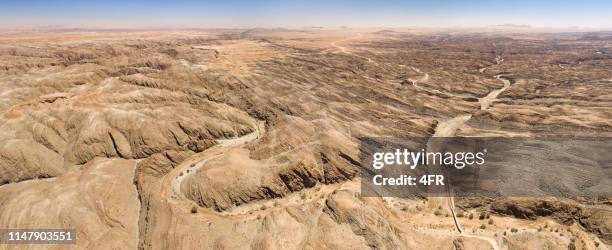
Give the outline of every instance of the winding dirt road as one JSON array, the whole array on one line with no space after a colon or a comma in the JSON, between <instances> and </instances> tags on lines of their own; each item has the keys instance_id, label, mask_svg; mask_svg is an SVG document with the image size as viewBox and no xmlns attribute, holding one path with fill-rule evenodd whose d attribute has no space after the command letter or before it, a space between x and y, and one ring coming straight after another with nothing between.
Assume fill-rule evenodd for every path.
<instances>
[{"instance_id":1,"label":"winding dirt road","mask_svg":"<svg viewBox=\"0 0 612 250\"><path fill-rule=\"evenodd\" d=\"M471 119L472 114L465 114L440 122L437 126L434 135L431 137L453 137L457 132L465 123ZM494 250L499 250L500 248L497 242L494 238L483 236L469 234L463 231L454 209L454 197L452 187L447 187L449 193L448 202L455 225L458 231L463 237L480 239L488 242ZM412 81L414 87L422 91L453 97L462 98L476 98L469 95L456 94L435 89L430 89L419 85L417 83L426 81L430 78L429 74L413 66L409 66L412 70L424 75L421 79L415 80ZM489 108L493 102L497 100L497 96L507 89L510 85L510 81L501 77L503 75L498 75L494 78L501 80L504 84L503 88L494 90L485 96L477 99L481 106L481 110L485 110ZM375 61L369 58L354 54L346 49L345 47L338 45L338 43L360 38L363 34L359 34L358 36L332 42L331 45L337 48L343 53L366 59L370 62L376 63ZM494 65L498 65L504 61L503 57L497 56ZM428 143L427 147L429 152L430 147L433 148L441 147L443 145L431 145ZM480 73L483 73L490 66L479 69ZM403 67L407 65L399 65Z\"/></svg>"},{"instance_id":2,"label":"winding dirt road","mask_svg":"<svg viewBox=\"0 0 612 250\"><path fill-rule=\"evenodd\" d=\"M439 123L436 128L434 135L431 137L451 137L456 135L458 129L462 127L465 123L471 119L472 114L463 114ZM499 250L500 248L497 242L494 238L483 236L469 234L464 232L456 215L454 201L454 193L452 187L448 186L447 188L448 194L448 203L456 228L461 235L465 237L482 239L490 243L494 250ZM510 81L501 77L503 75L496 75L495 78L502 81L504 83L504 87L492 91L484 97L478 99L481 106L481 110L487 110L493 102L497 100L497 96L510 87ZM439 151L443 145L431 145L428 141L427 149L429 150ZM496 58L496 64L503 62L503 58ZM484 68L479 71L483 72L487 69ZM424 78L428 78L427 74ZM439 144L441 142L435 141Z\"/></svg>"},{"instance_id":3,"label":"winding dirt road","mask_svg":"<svg viewBox=\"0 0 612 250\"><path fill-rule=\"evenodd\" d=\"M415 80L412 81L414 87L422 91L431 93L436 94L459 98L463 99L464 98L475 98L474 96L465 94L456 94L448 92L435 89L426 88L419 85L417 84L420 82L424 82L429 80L430 76L427 72L423 72L419 69L411 66L410 68L420 74L424 74L424 75L421 79Z\"/></svg>"},{"instance_id":4,"label":"winding dirt road","mask_svg":"<svg viewBox=\"0 0 612 250\"><path fill-rule=\"evenodd\" d=\"M502 75L496 75L495 78L502 81L505 85L500 89L494 90L490 92L487 96L483 97L478 100L481 106L481 110L485 110L489 108L492 103L497 100L497 96L507 89L510 85L510 81L507 79L502 78Z\"/></svg>"},{"instance_id":5,"label":"winding dirt road","mask_svg":"<svg viewBox=\"0 0 612 250\"><path fill-rule=\"evenodd\" d=\"M184 180L195 173L204 166L211 160L221 157L229 148L238 147L246 143L259 138L265 131L265 126L264 122L258 122L254 123L255 131L237 138L227 139L221 139L217 140L217 145L207 149L201 153L195 155L180 164L167 175L162 182L162 192L161 196L172 203L179 202L188 202L187 198L180 192L181 185Z\"/></svg>"},{"instance_id":6,"label":"winding dirt road","mask_svg":"<svg viewBox=\"0 0 612 250\"><path fill-rule=\"evenodd\" d=\"M181 193L180 190L181 184L184 179L198 171L201 168L209 161L216 158L220 157L222 155L213 155L204 158L197 162L194 167L186 164L182 165L180 170L179 175L174 178L173 185L174 194L177 195ZM235 138L229 139L221 139L217 140L217 144L215 149L220 148L224 148L242 145L246 143L256 139L260 137L260 131L264 129L264 126L261 124L257 124L255 131L243 136Z\"/></svg>"},{"instance_id":7,"label":"winding dirt road","mask_svg":"<svg viewBox=\"0 0 612 250\"><path fill-rule=\"evenodd\" d=\"M348 51L346 47L338 45L338 43L340 43L352 40L358 39L363 37L363 34L359 33L357 36L339 40L332 42L331 45L339 50L343 53L345 54L349 54L366 60L371 63L375 63L375 61L368 57L363 56L359 55L353 53Z\"/></svg>"}]
</instances>

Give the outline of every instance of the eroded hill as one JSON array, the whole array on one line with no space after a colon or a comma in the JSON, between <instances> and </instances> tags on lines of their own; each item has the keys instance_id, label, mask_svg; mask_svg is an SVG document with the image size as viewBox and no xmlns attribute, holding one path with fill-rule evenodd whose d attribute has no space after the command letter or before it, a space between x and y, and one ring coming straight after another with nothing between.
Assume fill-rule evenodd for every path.
<instances>
[{"instance_id":1,"label":"eroded hill","mask_svg":"<svg viewBox=\"0 0 612 250\"><path fill-rule=\"evenodd\" d=\"M82 248L135 248L154 249L237 248L275 249L448 248L466 249L499 248L524 249L542 248L565 249L573 238L579 248L591 249L612 243L609 201L537 201L457 199L457 205L446 199L361 198L359 186L359 139L363 137L427 137L436 135L495 136L575 135L610 136L612 129L612 72L612 41L609 35L587 36L580 34L537 35L507 34L415 34L404 32L254 30L192 32L11 34L0 40L0 228L42 227L77 228ZM466 216L459 219L467 233L459 234L450 215L453 208ZM491 222L467 218L482 213L491 214Z\"/></svg>"}]
</instances>

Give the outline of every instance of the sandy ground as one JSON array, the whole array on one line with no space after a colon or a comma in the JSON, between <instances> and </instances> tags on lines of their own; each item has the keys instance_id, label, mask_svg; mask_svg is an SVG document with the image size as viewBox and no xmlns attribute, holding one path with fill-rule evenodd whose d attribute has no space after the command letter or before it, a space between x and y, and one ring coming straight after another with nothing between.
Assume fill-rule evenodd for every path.
<instances>
[{"instance_id":1,"label":"sandy ground","mask_svg":"<svg viewBox=\"0 0 612 250\"><path fill-rule=\"evenodd\" d=\"M423 235L448 241L463 236L492 249L506 249L505 241L513 236L544 237L567 247L570 239L567 233L538 232L546 224L564 230L570 228L546 218L531 221L492 215L494 223L457 216L454 198L400 199L359 197L359 177L343 175L347 169L336 168L354 159L357 138L365 136L425 136L446 137L460 135L498 136L531 135L528 129L497 127L503 121L510 120L516 124L574 124L582 128L605 130L609 125L606 95L592 98L592 86L606 87L609 82L597 81L598 74L604 75L587 49L573 53L582 61L569 65L556 63L557 57L545 58L555 62L547 76L555 80L592 78L593 84L583 85L578 82L551 86L529 77L535 74L522 66L523 59L508 52L499 57L496 46L471 48L472 38L455 40L471 50L482 49L479 58L471 57L474 53L431 39L423 43L400 39L403 34L380 35L372 31L268 32L255 29L249 33L222 31L219 39L195 32L108 34L87 34L7 36L0 39L1 70L9 72L0 76L0 93L3 124L0 138L27 143L2 149L3 177L8 175L19 183L0 186L0 204L20 213L24 223L29 208L55 209L77 204L71 208L97 212L78 217L64 216L59 223L76 219L101 220L99 229L123 236L106 235L108 239L127 239L132 246L148 235L156 246L190 247L175 242L219 243L219 249L252 235L244 242L254 248L272 245L273 239L285 234L333 235L343 232L363 240L360 233L380 222L401 223L400 230L388 232L386 236L407 232L405 236ZM241 178L251 176L259 180L274 175L268 165L287 167L285 175L301 171L294 166L309 166L314 174L323 173L315 185L264 198L248 192L269 189L268 183L246 183ZM247 198L220 212L207 205L200 208L189 190L201 180L200 172L236 185L232 188L220 187L214 195L237 194ZM323 231L310 231L314 224L307 220L334 201L341 205L321 218ZM36 186L43 191L26 193L31 199L20 202L12 187ZM46 189L67 190L77 195L67 201L65 196L47 195ZM218 144L201 152L191 146L213 141ZM91 160L97 158L126 160L121 169L114 160L107 163ZM128 204L130 216L123 215L116 199ZM97 163L102 168L76 169L82 163ZM592 234L576 229L581 238L596 240ZM98 181L116 182L112 188L101 186ZM519 233L505 237L511 227L519 228ZM510 49L521 40L511 40L503 48ZM242 176L245 165L256 174ZM334 192L348 191L349 195L339 199ZM136 166L150 159L157 159L149 166ZM337 184L322 184L326 177L335 180ZM240 137L220 140L230 134L244 134ZM254 117L270 121L265 125L254 121ZM67 172L55 171L65 165L71 168ZM383 231L370 228L370 236ZM253 133L245 134L245 128L256 128ZM30 166L14 172L13 166ZM554 92L566 85L568 92ZM511 84L502 74L517 80ZM106 192L120 188L130 192ZM35 176L58 176L39 180ZM463 212L479 214L475 208ZM189 212L194 207L200 209L198 213ZM128 220L116 224L116 218ZM570 58L570 53L556 55Z\"/></svg>"},{"instance_id":2,"label":"sandy ground","mask_svg":"<svg viewBox=\"0 0 612 250\"><path fill-rule=\"evenodd\" d=\"M219 155L212 155L205 157L201 158L196 162L189 165L183 164L174 172L178 174L175 175L172 187L175 196L179 197L183 197L180 191L180 188L183 180L189 176L192 175L198 171L209 161L219 157ZM217 140L218 145L215 145L213 148L207 150L226 150L227 148L240 146L244 144L259 138L265 130L265 126L263 122L260 122L255 125L256 129L252 133L242 136L236 138L228 139L223 139Z\"/></svg>"}]
</instances>

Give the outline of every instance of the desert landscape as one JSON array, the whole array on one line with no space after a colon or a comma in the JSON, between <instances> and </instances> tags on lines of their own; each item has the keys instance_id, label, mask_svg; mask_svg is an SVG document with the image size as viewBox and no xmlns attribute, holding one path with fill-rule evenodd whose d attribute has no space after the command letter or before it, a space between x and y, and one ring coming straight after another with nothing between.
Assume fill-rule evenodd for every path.
<instances>
[{"instance_id":1,"label":"desert landscape","mask_svg":"<svg viewBox=\"0 0 612 250\"><path fill-rule=\"evenodd\" d=\"M612 244L612 203L610 197L588 198L508 197L496 199L477 197L424 197L416 198L362 197L360 191L360 139L370 137L506 137L583 136L606 138L612 135L612 32L581 32L491 28L486 30L418 29L327 29L315 27L299 29L105 30L63 30L2 33L0 42L0 228L76 228L77 245L0 245L0 249L481 249L608 249ZM609 180L611 171L602 174Z\"/></svg>"}]
</instances>

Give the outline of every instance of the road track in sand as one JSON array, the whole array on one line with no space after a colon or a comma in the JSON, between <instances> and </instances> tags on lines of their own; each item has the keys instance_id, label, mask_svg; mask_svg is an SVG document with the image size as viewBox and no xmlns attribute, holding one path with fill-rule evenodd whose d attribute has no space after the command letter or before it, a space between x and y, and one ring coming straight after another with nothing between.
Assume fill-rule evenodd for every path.
<instances>
[{"instance_id":1,"label":"road track in sand","mask_svg":"<svg viewBox=\"0 0 612 250\"><path fill-rule=\"evenodd\" d=\"M343 53L349 55L350 55L364 59L371 63L375 63L377 65L379 64L372 59L371 58L355 54L349 51L346 47L339 45L338 44L338 43L342 43L348 41L358 39L363 37L363 34L360 33L356 36L343 39L332 42L331 45L339 50Z\"/></svg>"},{"instance_id":2,"label":"road track in sand","mask_svg":"<svg viewBox=\"0 0 612 250\"><path fill-rule=\"evenodd\" d=\"M180 194L180 187L184 179L193 174L206 165L207 162L216 158L220 157L222 155L214 155L205 158L196 163L193 167L185 165L179 171L179 175L174 178L173 185L174 194L176 195ZM262 125L258 125L256 129L252 132L248 134L236 138L228 139L222 139L216 140L218 144L212 147L225 148L237 146L242 145L246 143L256 139L260 137L260 132ZM183 173L182 176L180 173Z\"/></svg>"},{"instance_id":3,"label":"road track in sand","mask_svg":"<svg viewBox=\"0 0 612 250\"><path fill-rule=\"evenodd\" d=\"M463 114L439 123L437 126L433 137L451 137L455 136L458 129L462 127L465 123L471 119L472 114ZM448 204L456 228L461 235L465 237L482 239L490 243L494 250L499 250L500 248L497 242L494 238L483 236L467 234L461 227L459 220L456 215L454 201L454 193L452 187L448 186L447 188L448 194ZM510 85L510 81L501 77L503 76L498 74L495 78L500 80L504 83L504 87L492 91L484 97L478 99L481 106L481 110L487 110L493 102L497 100L497 96L507 89ZM429 149L429 142L428 144L428 151ZM499 62L503 61L502 58Z\"/></svg>"},{"instance_id":4,"label":"road track in sand","mask_svg":"<svg viewBox=\"0 0 612 250\"><path fill-rule=\"evenodd\" d=\"M236 147L259 138L262 134L265 127L260 123L255 126L256 128L252 133L231 139L216 140L218 144L208 149L201 153L194 159L189 159L180 164L174 169L164 178L162 186L167 186L163 190L161 196L169 201L179 202L183 202L187 199L180 191L182 181L192 175L204 166L210 161L222 156L224 151ZM454 136L457 130L467 122L471 118L471 114L464 114L439 123L433 136L436 137L449 137ZM468 234L463 231L457 218L454 209L454 199L452 195L449 195L449 204L455 225L460 234L465 237L476 238L488 241L495 250L500 249L495 239L488 237ZM509 80L506 85L506 79L502 79L500 75L495 78L504 81L504 88L493 91L486 96L479 99L482 111L487 109L500 93L509 87ZM420 90L450 96L461 98L471 97L472 96L460 95L427 88L417 85L419 81L427 81L430 74L421 72L418 68L410 67L417 72L424 74L423 78L413 82L414 86ZM364 59L371 63L378 63L370 58L354 54L345 47L337 44L344 42L360 38L364 35L360 34L358 36L339 40L332 42L331 45L339 50L344 54L351 55Z\"/></svg>"},{"instance_id":5,"label":"road track in sand","mask_svg":"<svg viewBox=\"0 0 612 250\"><path fill-rule=\"evenodd\" d=\"M412 83L414 87L422 91L435 94L441 95L458 98L462 99L469 98L477 98L473 96L465 94L455 94L450 92L438 90L439 89L433 89L421 86L417 83L428 81L430 77L429 73L423 72L419 69L411 66L410 68L420 74L424 75L421 79L413 80Z\"/></svg>"},{"instance_id":6,"label":"road track in sand","mask_svg":"<svg viewBox=\"0 0 612 250\"><path fill-rule=\"evenodd\" d=\"M431 137L451 137L455 135L458 129L460 129L465 123L471 119L472 114L463 114L438 123L434 135ZM464 232L456 215L454 208L454 195L451 187L448 187L448 201L454 223L460 235L469 238L475 238L487 241L494 250L499 250L500 248L497 242L494 238L477 235L472 235ZM507 89L510 85L510 81L501 77L503 75L496 75L495 78L502 81L504 85L502 88L494 90L485 96L480 98L477 98L481 106L481 110L485 110L489 108L493 102L497 100L497 96ZM423 72L418 68L410 66L411 69L424 75L421 79L412 81L414 87L422 91L454 97L461 98L474 98L474 96L457 94L424 87L418 85L418 82L428 81L430 77L428 73ZM352 55L361 58L366 59L370 62L378 64L377 62L369 58L354 54L342 46L338 45L339 43L355 39L362 38L362 33L357 36L332 42L331 45L337 48L343 53ZM493 65L498 65L504 61L503 57L497 56ZM485 67L478 70L481 74L489 67ZM405 65L401 65L399 66L406 67Z\"/></svg>"},{"instance_id":7,"label":"road track in sand","mask_svg":"<svg viewBox=\"0 0 612 250\"><path fill-rule=\"evenodd\" d=\"M176 166L171 172L164 176L162 183L162 188L161 197L170 203L183 202L187 201L187 198L180 192L181 185L184 180L195 173L210 161L220 157L231 148L238 147L261 137L265 131L265 126L264 122L254 122L254 131L248 134L239 137L228 139L217 139L217 144L193 156Z\"/></svg>"}]
</instances>

